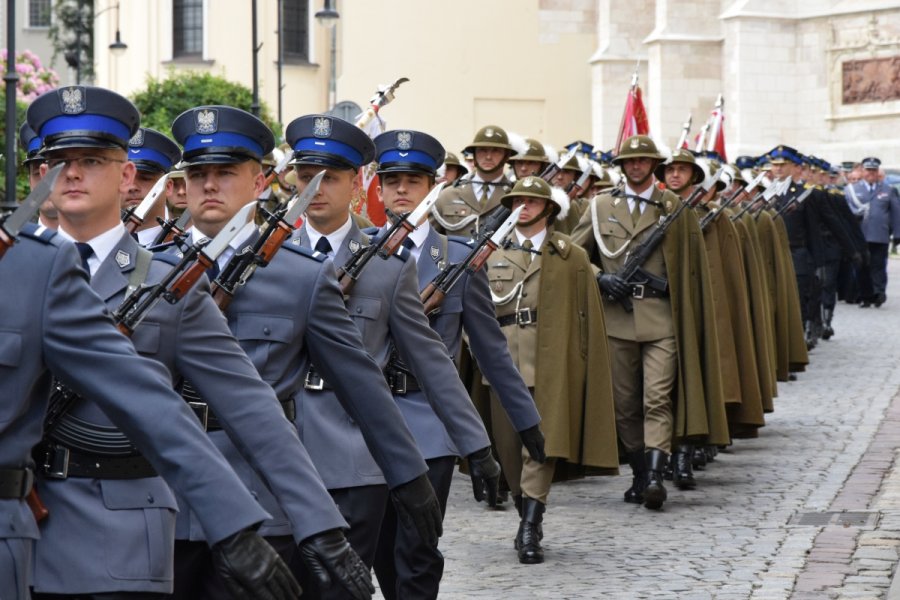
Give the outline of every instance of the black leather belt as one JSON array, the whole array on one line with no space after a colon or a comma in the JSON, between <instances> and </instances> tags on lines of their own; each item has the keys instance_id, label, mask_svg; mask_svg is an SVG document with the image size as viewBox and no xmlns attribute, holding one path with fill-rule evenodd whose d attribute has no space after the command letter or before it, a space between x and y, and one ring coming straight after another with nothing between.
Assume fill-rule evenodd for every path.
<instances>
[{"instance_id":1,"label":"black leather belt","mask_svg":"<svg viewBox=\"0 0 900 600\"><path fill-rule=\"evenodd\" d=\"M34 474L30 469L24 468L19 469L15 468L0 468L0 499L23 499L28 495L32 488L34 480Z\"/></svg>"},{"instance_id":2,"label":"black leather belt","mask_svg":"<svg viewBox=\"0 0 900 600\"><path fill-rule=\"evenodd\" d=\"M648 285L642 284L631 284L631 297L634 299L659 298L665 298L669 296L668 291L662 291Z\"/></svg>"},{"instance_id":3,"label":"black leather belt","mask_svg":"<svg viewBox=\"0 0 900 600\"><path fill-rule=\"evenodd\" d=\"M509 325L516 324L522 327L531 324L536 323L538 314L537 309L522 309L511 314L496 318L501 327Z\"/></svg>"},{"instance_id":4,"label":"black leather belt","mask_svg":"<svg viewBox=\"0 0 900 600\"><path fill-rule=\"evenodd\" d=\"M157 473L147 459L140 455L126 457L106 456L81 452L54 443L43 443L36 447L33 455L40 471L44 476L54 479L65 479L71 477L121 480L155 477Z\"/></svg>"},{"instance_id":5,"label":"black leather belt","mask_svg":"<svg viewBox=\"0 0 900 600\"><path fill-rule=\"evenodd\" d=\"M412 374L403 371L395 370L388 375L388 383L392 393L399 395L404 395L410 392L420 391L421 388L417 380Z\"/></svg>"},{"instance_id":6,"label":"black leather belt","mask_svg":"<svg viewBox=\"0 0 900 600\"><path fill-rule=\"evenodd\" d=\"M290 399L279 401L287 419L293 423L296 416L296 406L292 397ZM218 431L222 429L222 425L216 415L207 406L206 431Z\"/></svg>"}]
</instances>

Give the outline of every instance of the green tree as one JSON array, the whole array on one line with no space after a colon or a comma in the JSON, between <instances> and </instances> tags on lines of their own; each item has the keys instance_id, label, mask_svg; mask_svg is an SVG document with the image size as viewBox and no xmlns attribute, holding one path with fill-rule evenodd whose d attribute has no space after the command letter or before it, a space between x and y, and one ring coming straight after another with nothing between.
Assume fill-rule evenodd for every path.
<instances>
[{"instance_id":1,"label":"green tree","mask_svg":"<svg viewBox=\"0 0 900 600\"><path fill-rule=\"evenodd\" d=\"M226 105L250 111L252 103L252 93L250 89L240 84L229 81L223 77L197 72L177 72L170 71L166 79L149 78L145 89L134 94L132 99L142 116L142 126L155 129L171 137L171 124L182 112L201 105ZM261 103L260 117L279 138L282 130L280 125L272 116L267 106Z\"/></svg>"},{"instance_id":2,"label":"green tree","mask_svg":"<svg viewBox=\"0 0 900 600\"><path fill-rule=\"evenodd\" d=\"M18 166L16 182L17 198L21 199L25 197L29 190L28 175L26 170L21 166L25 158L25 151L18 145L15 159ZM5 155L6 134L5 125L5 107L5 90L0 103L0 154L4 154L0 160L0 175L5 174L6 162L7 158ZM16 105L16 109L17 117L16 122L20 124L25 121L26 104L17 100ZM0 188L0 193L5 192L5 184ZM18 136L18 130L13 134Z\"/></svg>"},{"instance_id":3,"label":"green tree","mask_svg":"<svg viewBox=\"0 0 900 600\"><path fill-rule=\"evenodd\" d=\"M94 0L62 0L54 4L53 10L54 16L49 32L49 36L54 48L53 60L61 53L69 67L80 70L80 79L83 84L93 81L94 74L93 63L94 52L93 41Z\"/></svg>"}]
</instances>

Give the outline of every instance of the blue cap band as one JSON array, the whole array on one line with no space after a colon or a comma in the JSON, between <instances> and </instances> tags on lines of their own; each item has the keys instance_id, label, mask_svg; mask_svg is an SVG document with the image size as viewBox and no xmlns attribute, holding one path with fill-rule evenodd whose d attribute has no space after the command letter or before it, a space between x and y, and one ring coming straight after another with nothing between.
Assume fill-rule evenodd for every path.
<instances>
[{"instance_id":1,"label":"blue cap band","mask_svg":"<svg viewBox=\"0 0 900 600\"><path fill-rule=\"evenodd\" d=\"M424 152L412 150L406 151L394 150L387 151L380 156L378 161L381 165L385 164L398 162L420 164L429 169L436 170L437 164L433 157Z\"/></svg>"},{"instance_id":2,"label":"blue cap band","mask_svg":"<svg viewBox=\"0 0 900 600\"><path fill-rule=\"evenodd\" d=\"M44 123L39 134L42 139L59 133L93 131L100 132L112 135L126 142L131 136L129 127L117 120L106 116L90 114L84 114L76 116L64 115L53 118Z\"/></svg>"},{"instance_id":3,"label":"blue cap band","mask_svg":"<svg viewBox=\"0 0 900 600\"><path fill-rule=\"evenodd\" d=\"M142 147L133 148L129 147L128 152L128 159L131 161L140 161L157 163L164 170L168 170L172 165L171 161L162 153L150 148Z\"/></svg>"},{"instance_id":4,"label":"blue cap band","mask_svg":"<svg viewBox=\"0 0 900 600\"><path fill-rule=\"evenodd\" d=\"M263 156L263 147L252 138L237 133L229 132L218 132L213 134L194 134L187 137L184 144L184 154L186 155L194 151L209 147L220 148L243 148L255 155L259 157Z\"/></svg>"},{"instance_id":5,"label":"blue cap band","mask_svg":"<svg viewBox=\"0 0 900 600\"><path fill-rule=\"evenodd\" d=\"M362 165L362 154L351 146L328 138L302 138L295 143L293 149L297 152L302 152L306 151L336 155L348 161L358 167Z\"/></svg>"},{"instance_id":6,"label":"blue cap band","mask_svg":"<svg viewBox=\"0 0 900 600\"><path fill-rule=\"evenodd\" d=\"M42 144L42 139L36 136L28 143L27 150L27 154L31 155L32 153L36 153L40 148Z\"/></svg>"}]
</instances>

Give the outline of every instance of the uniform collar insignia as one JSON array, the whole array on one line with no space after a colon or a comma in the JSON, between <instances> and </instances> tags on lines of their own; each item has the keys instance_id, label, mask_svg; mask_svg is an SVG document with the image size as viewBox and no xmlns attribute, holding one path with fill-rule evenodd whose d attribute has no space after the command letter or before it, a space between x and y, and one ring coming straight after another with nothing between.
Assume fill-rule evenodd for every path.
<instances>
[{"instance_id":1,"label":"uniform collar insignia","mask_svg":"<svg viewBox=\"0 0 900 600\"><path fill-rule=\"evenodd\" d=\"M131 257L129 253L121 249L117 251L115 256L115 260L120 268L124 268L130 265L131 261Z\"/></svg>"},{"instance_id":2,"label":"uniform collar insignia","mask_svg":"<svg viewBox=\"0 0 900 600\"><path fill-rule=\"evenodd\" d=\"M440 255L440 251L438 247L436 246L431 246L429 251L430 255L433 260L437 261Z\"/></svg>"},{"instance_id":3,"label":"uniform collar insignia","mask_svg":"<svg viewBox=\"0 0 900 600\"><path fill-rule=\"evenodd\" d=\"M61 111L65 114L78 114L83 113L86 109L86 102L84 90L83 86L69 86L59 90L59 94L61 105Z\"/></svg>"},{"instance_id":4,"label":"uniform collar insignia","mask_svg":"<svg viewBox=\"0 0 900 600\"><path fill-rule=\"evenodd\" d=\"M217 111L214 109L206 109L195 112L195 127L198 134L211 134L216 132L218 127L217 122Z\"/></svg>"},{"instance_id":5,"label":"uniform collar insignia","mask_svg":"<svg viewBox=\"0 0 900 600\"><path fill-rule=\"evenodd\" d=\"M622 200L618 197L616 197L613 201L613 206L615 206L617 207L621 201Z\"/></svg>"},{"instance_id":6,"label":"uniform collar insignia","mask_svg":"<svg viewBox=\"0 0 900 600\"><path fill-rule=\"evenodd\" d=\"M351 253L355 253L360 249L361 245L357 240L350 240L348 244Z\"/></svg>"},{"instance_id":7,"label":"uniform collar insignia","mask_svg":"<svg viewBox=\"0 0 900 600\"><path fill-rule=\"evenodd\" d=\"M557 244L559 248L561 251L565 250L566 244L566 243L564 240L560 239L557 242Z\"/></svg>"},{"instance_id":8,"label":"uniform collar insignia","mask_svg":"<svg viewBox=\"0 0 900 600\"><path fill-rule=\"evenodd\" d=\"M296 246L300 246L301 244L301 239L299 238L294 238L291 242L292 244Z\"/></svg>"}]
</instances>

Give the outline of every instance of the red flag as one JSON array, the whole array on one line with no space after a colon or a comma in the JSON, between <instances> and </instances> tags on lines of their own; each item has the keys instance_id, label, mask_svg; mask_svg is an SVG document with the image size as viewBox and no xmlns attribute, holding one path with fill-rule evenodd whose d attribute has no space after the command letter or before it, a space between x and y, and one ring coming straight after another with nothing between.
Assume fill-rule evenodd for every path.
<instances>
[{"instance_id":1,"label":"red flag","mask_svg":"<svg viewBox=\"0 0 900 600\"><path fill-rule=\"evenodd\" d=\"M724 162L727 162L724 134L724 104L722 94L719 94L716 104L711 114L710 119L711 126L707 146L707 151L714 151L719 154Z\"/></svg>"},{"instance_id":2,"label":"red flag","mask_svg":"<svg viewBox=\"0 0 900 600\"><path fill-rule=\"evenodd\" d=\"M373 162L360 168L358 174L359 186L359 194L353 204L353 211L364 216L375 225L379 227L385 224L387 219L383 204L377 194L377 188L379 184L379 179L376 172L377 165ZM375 138L386 129L386 123L378 116L363 124L362 128L371 138Z\"/></svg>"},{"instance_id":3,"label":"red flag","mask_svg":"<svg viewBox=\"0 0 900 600\"><path fill-rule=\"evenodd\" d=\"M620 128L616 143L616 154L618 154L624 141L630 137L636 135L645 135L649 134L649 123L647 115L642 99L641 88L637 85L635 76L627 98Z\"/></svg>"}]
</instances>

